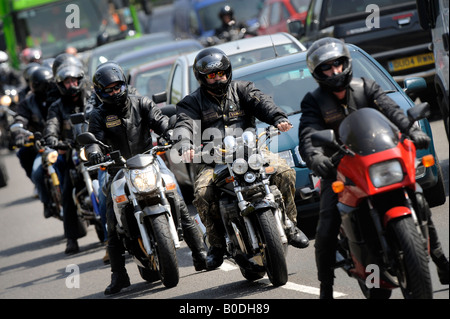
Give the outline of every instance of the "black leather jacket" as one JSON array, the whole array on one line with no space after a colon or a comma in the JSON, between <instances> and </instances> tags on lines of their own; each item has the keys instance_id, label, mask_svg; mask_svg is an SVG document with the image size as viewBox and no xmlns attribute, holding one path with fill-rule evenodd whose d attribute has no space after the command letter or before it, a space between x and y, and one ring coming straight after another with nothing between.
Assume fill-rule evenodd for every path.
<instances>
[{"instance_id":1,"label":"black leather jacket","mask_svg":"<svg viewBox=\"0 0 450 319\"><path fill-rule=\"evenodd\" d=\"M301 108L302 114L299 127L299 147L300 155L310 168L312 157L316 154L324 153L323 149L312 146L310 135L317 131L327 129L333 129L337 138L339 137L338 130L340 124L345 117L354 110L365 107L371 107L380 111L403 132L407 130L409 121L402 109L390 98L384 92L377 83L372 80L363 78L354 78L351 82L346 95L346 99L342 101L338 100L335 95L324 90L320 87L314 91L306 94L301 103ZM332 152L329 150L325 150L326 156L331 156Z\"/></svg>"},{"instance_id":2,"label":"black leather jacket","mask_svg":"<svg viewBox=\"0 0 450 319\"><path fill-rule=\"evenodd\" d=\"M20 102L17 108L16 113L15 119L14 123L22 123L25 128L32 132L38 132L42 133L44 129L48 112L48 108L45 101L41 101L34 93L30 93L24 100Z\"/></svg>"},{"instance_id":3,"label":"black leather jacket","mask_svg":"<svg viewBox=\"0 0 450 319\"><path fill-rule=\"evenodd\" d=\"M45 128L43 134L45 139L51 136L59 138L59 140L73 144L75 139L75 137L73 133L72 124L70 120L70 115L75 113L84 112L86 104L86 99L88 95L88 92L84 92L79 99L75 102L69 97L63 96L54 102L50 107L48 111L47 119Z\"/></svg>"},{"instance_id":4,"label":"black leather jacket","mask_svg":"<svg viewBox=\"0 0 450 319\"><path fill-rule=\"evenodd\" d=\"M127 159L137 154L142 153L147 150L152 146L151 129L158 135L164 135L168 127L168 117L162 114L161 111L152 100L145 96L140 96L129 94L127 101L127 108L128 112L124 115L119 112L110 109L104 104L98 107L94 108L89 117L89 131L94 134L97 139L108 145L112 146L114 150L120 150L122 156ZM102 153L100 147L96 144L92 144L87 147L87 153L97 152Z\"/></svg>"},{"instance_id":5,"label":"black leather jacket","mask_svg":"<svg viewBox=\"0 0 450 319\"><path fill-rule=\"evenodd\" d=\"M199 88L191 94L183 98L177 105L177 122L174 130L173 139L182 141L178 145L178 149L185 148L190 148L194 145L193 131L194 133L193 119L197 124L201 125L199 133L201 134L203 144L212 140L209 134L203 134L206 129L212 128L216 128L220 131L222 138L233 133L234 129L239 128L243 130L250 128L256 128L256 119L274 126L284 121L288 121L287 116L279 107L275 105L271 97L263 94L260 90L256 88L252 82L242 81L231 81L225 96L220 100L210 94L202 87Z\"/></svg>"}]
</instances>

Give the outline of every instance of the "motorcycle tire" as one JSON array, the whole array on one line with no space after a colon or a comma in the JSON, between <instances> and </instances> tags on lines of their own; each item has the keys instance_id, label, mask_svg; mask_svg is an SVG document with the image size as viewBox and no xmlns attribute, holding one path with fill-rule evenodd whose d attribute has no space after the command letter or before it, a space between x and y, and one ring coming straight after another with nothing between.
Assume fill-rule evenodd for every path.
<instances>
[{"instance_id":1,"label":"motorcycle tire","mask_svg":"<svg viewBox=\"0 0 450 319\"><path fill-rule=\"evenodd\" d=\"M262 211L257 212L256 216L258 221L257 235L260 243L260 248L262 251L263 260L269 279L274 286L281 286L287 283L288 277L287 265L283 248L280 237L277 230L275 218L270 208Z\"/></svg>"},{"instance_id":2,"label":"motorcycle tire","mask_svg":"<svg viewBox=\"0 0 450 319\"><path fill-rule=\"evenodd\" d=\"M405 217L407 218L395 219L389 223L388 228L389 242L392 243L392 250L395 261L396 273L402 293L405 299L433 299L432 283L428 265L428 256L423 244L423 239L417 230L412 217Z\"/></svg>"},{"instance_id":3,"label":"motorcycle tire","mask_svg":"<svg viewBox=\"0 0 450 319\"><path fill-rule=\"evenodd\" d=\"M62 203L62 197L61 190L59 186L54 186L50 180L47 185L50 194L51 200L51 208L53 217L63 220Z\"/></svg>"},{"instance_id":4,"label":"motorcycle tire","mask_svg":"<svg viewBox=\"0 0 450 319\"><path fill-rule=\"evenodd\" d=\"M160 280L160 277L157 271L142 267L138 266L138 268L141 278L150 283L153 282Z\"/></svg>"},{"instance_id":5,"label":"motorcycle tire","mask_svg":"<svg viewBox=\"0 0 450 319\"><path fill-rule=\"evenodd\" d=\"M150 229L147 230L151 237L151 242L152 248L155 252L155 264L160 276L161 280L165 287L169 288L174 287L179 283L179 272L176 251L173 241L170 234L169 225L166 215L152 215L147 218L150 224Z\"/></svg>"}]
</instances>

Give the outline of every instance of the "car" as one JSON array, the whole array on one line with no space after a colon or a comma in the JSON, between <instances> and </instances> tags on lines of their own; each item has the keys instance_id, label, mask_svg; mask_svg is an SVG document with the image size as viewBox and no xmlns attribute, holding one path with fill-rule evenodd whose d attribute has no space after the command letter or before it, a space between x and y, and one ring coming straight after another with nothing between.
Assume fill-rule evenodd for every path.
<instances>
[{"instance_id":1,"label":"car","mask_svg":"<svg viewBox=\"0 0 450 319\"><path fill-rule=\"evenodd\" d=\"M298 211L298 219L308 217L317 216L319 207L319 195L317 187L317 179L307 167L299 153L298 146L298 128L301 115L300 104L303 98L307 93L316 89L318 85L310 73L306 64L306 52L301 52L260 62L233 70L233 79L251 81L265 93L272 96L275 103L287 113L289 120L293 125L292 129L280 135L276 144L279 148L271 151L277 152L296 172L296 194L295 198ZM377 82L390 98L391 98L405 111L415 104L407 94L426 86L424 79L420 78L410 78L405 80L405 89L403 89L381 65L366 52L357 46L349 44L349 50L352 58L353 76L372 79ZM437 160L434 166L426 168L420 164L416 169L417 180L423 189L428 202L431 207L443 204L447 200L441 166ZM430 153L437 158L433 142L431 142L428 148L417 152L417 157L420 158ZM432 138L432 131L429 123L426 119L419 122L421 129ZM259 122L257 128L265 128L268 124Z\"/></svg>"},{"instance_id":2,"label":"car","mask_svg":"<svg viewBox=\"0 0 450 319\"><path fill-rule=\"evenodd\" d=\"M170 57L159 59L130 69L129 74L129 84L137 89L140 95L144 95L150 97L154 94L159 93L165 90L167 81L173 64L178 56L170 56Z\"/></svg>"},{"instance_id":3,"label":"car","mask_svg":"<svg viewBox=\"0 0 450 319\"><path fill-rule=\"evenodd\" d=\"M118 63L122 68L125 74L127 75L129 70L134 67L138 66L142 64L156 60L174 55L179 55L199 50L203 48L203 45L198 41L194 39L185 39L183 40L178 40L164 43L128 52L123 53L115 57L114 61Z\"/></svg>"},{"instance_id":4,"label":"car","mask_svg":"<svg viewBox=\"0 0 450 319\"><path fill-rule=\"evenodd\" d=\"M292 20L298 20L304 22L306 18L307 11L310 0L266 0L261 11L259 18L259 27L257 31L259 35L276 33L277 32L288 32L287 21Z\"/></svg>"},{"instance_id":5,"label":"car","mask_svg":"<svg viewBox=\"0 0 450 319\"><path fill-rule=\"evenodd\" d=\"M175 39L173 34L168 32L160 32L156 33L148 34L139 37L121 40L105 44L94 49L89 55L87 62L87 72L90 79L93 75L98 65L105 62L113 59L124 52L128 52L146 47L154 46L160 44L171 41Z\"/></svg>"},{"instance_id":6,"label":"car","mask_svg":"<svg viewBox=\"0 0 450 319\"><path fill-rule=\"evenodd\" d=\"M257 29L257 19L263 0L248 0L244 1L240 0L178 0L173 3L173 32L177 38L205 38L213 36L216 28L220 27L221 21L218 16L221 9L226 5L230 5L234 12L236 21L244 23L251 29Z\"/></svg>"},{"instance_id":7,"label":"car","mask_svg":"<svg viewBox=\"0 0 450 319\"><path fill-rule=\"evenodd\" d=\"M449 135L449 55L449 0L418 0L416 1L421 27L425 30L431 30L433 42L433 50L435 58L435 63L436 75L434 81L434 85L440 110L443 119L448 141L450 140Z\"/></svg>"},{"instance_id":8,"label":"car","mask_svg":"<svg viewBox=\"0 0 450 319\"><path fill-rule=\"evenodd\" d=\"M415 0L347 0L343 6L343 0L311 0L305 25L297 21L292 21L289 26L292 33L296 33L303 44L308 47L317 39L325 37L334 37L358 46L373 56L394 78L402 86L405 78L417 76L422 77L426 80L427 86L423 91L416 94L423 101L429 102L433 109L438 109L434 87L435 66L433 54L430 50L430 45L432 41L430 32L422 29L419 22Z\"/></svg>"},{"instance_id":9,"label":"car","mask_svg":"<svg viewBox=\"0 0 450 319\"><path fill-rule=\"evenodd\" d=\"M291 35L287 33L277 33L272 35L266 35L248 38L216 45L214 47L218 48L225 52L229 57L232 63L234 69L248 64L278 56L287 55L306 50L306 47ZM198 87L198 83L192 71L192 67L197 51L190 54L180 56L175 62L172 68L166 88L168 104L175 104L179 101L186 95L193 91Z\"/></svg>"}]
</instances>

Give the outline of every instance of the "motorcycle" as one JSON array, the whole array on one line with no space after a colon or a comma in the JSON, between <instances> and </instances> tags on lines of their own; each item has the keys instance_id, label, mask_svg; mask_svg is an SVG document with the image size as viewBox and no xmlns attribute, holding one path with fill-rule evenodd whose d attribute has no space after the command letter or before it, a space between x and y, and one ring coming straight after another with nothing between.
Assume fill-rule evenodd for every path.
<instances>
[{"instance_id":1,"label":"motorcycle","mask_svg":"<svg viewBox=\"0 0 450 319\"><path fill-rule=\"evenodd\" d=\"M45 174L45 185L49 193L51 202L49 209L52 216L62 220L63 216L62 199L60 180L54 166L58 158L58 151L49 147L44 145L42 139L42 135L39 131L34 133L25 129L22 123L11 124L10 131L15 134L23 134L26 138L26 143L22 146L29 147L35 147L39 154L41 152L42 164ZM68 147L62 144L58 146L63 149Z\"/></svg>"},{"instance_id":2,"label":"motorcycle","mask_svg":"<svg viewBox=\"0 0 450 319\"><path fill-rule=\"evenodd\" d=\"M431 299L433 294L430 274L428 266L428 233L427 222L430 211L420 186L416 181L415 170L420 161L416 156L416 149L412 141L399 131L383 114L372 108L362 108L352 113L344 119L339 128L340 145L337 141L333 130L326 130L313 133L311 137L314 146L326 148L335 152L330 159L337 169L337 179L332 185L333 191L338 194L338 209L342 219L336 256L336 268L341 267L351 277L356 279L366 299L389 299L393 289L400 287L405 299ZM417 121L429 115L429 103L423 103L407 110L410 127ZM435 163L431 155L420 159L426 168Z\"/></svg>"},{"instance_id":3,"label":"motorcycle","mask_svg":"<svg viewBox=\"0 0 450 319\"><path fill-rule=\"evenodd\" d=\"M257 138L253 131L245 131L240 137L226 136L223 141L224 149L218 146L205 151L206 146L201 153L202 158L208 162L207 156L211 156L216 164L214 170L214 182L220 193L219 200L220 213L225 230L225 238L228 255L234 260L239 267L243 277L250 281L261 279L267 273L269 279L274 286L280 286L286 284L288 277L286 257L288 243L286 232L293 223L287 218L281 193L276 185L271 185L270 176L275 172L274 167L270 166L269 153L266 149L270 139L279 134L278 130L269 126ZM202 224L196 219L197 224Z\"/></svg>"},{"instance_id":4,"label":"motorcycle","mask_svg":"<svg viewBox=\"0 0 450 319\"><path fill-rule=\"evenodd\" d=\"M142 278L150 283L159 280L168 288L176 286L179 281L179 273L176 249L180 247L181 227L178 198L174 195L177 191L176 185L172 178L161 172L157 154L169 149L172 145L156 145L143 154L139 154L126 160L120 155L120 151L112 151L111 147L97 140L93 134L89 132L79 134L76 141L82 145L98 143L107 155L104 162L96 165L90 165L88 170L95 170L101 167L112 167L107 169L117 171L111 182L111 193L114 211L117 221L117 231L119 236L123 241L125 247L132 256L138 267L139 272Z\"/></svg>"}]
</instances>

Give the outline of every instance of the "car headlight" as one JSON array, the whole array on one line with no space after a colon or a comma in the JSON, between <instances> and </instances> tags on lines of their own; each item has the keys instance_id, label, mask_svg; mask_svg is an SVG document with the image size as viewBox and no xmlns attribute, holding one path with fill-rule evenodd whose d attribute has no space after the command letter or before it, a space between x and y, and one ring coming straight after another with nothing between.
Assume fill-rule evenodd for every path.
<instances>
[{"instance_id":1,"label":"car headlight","mask_svg":"<svg viewBox=\"0 0 450 319\"><path fill-rule=\"evenodd\" d=\"M392 160L384 162L375 164L370 167L369 170L370 179L375 187L382 187L397 183L402 181L404 177L401 164L398 160Z\"/></svg>"},{"instance_id":2,"label":"car headlight","mask_svg":"<svg viewBox=\"0 0 450 319\"><path fill-rule=\"evenodd\" d=\"M138 192L147 193L152 191L157 188L156 181L158 173L152 165L140 170L132 170L130 174L131 180L133 185Z\"/></svg>"},{"instance_id":3,"label":"car headlight","mask_svg":"<svg viewBox=\"0 0 450 319\"><path fill-rule=\"evenodd\" d=\"M251 169L255 170L259 170L263 165L264 161L263 157L259 154L252 154L249 158L248 160L248 164Z\"/></svg>"},{"instance_id":4,"label":"car headlight","mask_svg":"<svg viewBox=\"0 0 450 319\"><path fill-rule=\"evenodd\" d=\"M286 161L288 166L291 167L295 167L295 164L292 153L290 150L286 150L288 151L279 152L278 155L278 156Z\"/></svg>"},{"instance_id":5,"label":"car headlight","mask_svg":"<svg viewBox=\"0 0 450 319\"><path fill-rule=\"evenodd\" d=\"M240 175L244 174L248 169L248 164L246 160L242 158L238 158L233 162L232 169L235 174Z\"/></svg>"}]
</instances>

